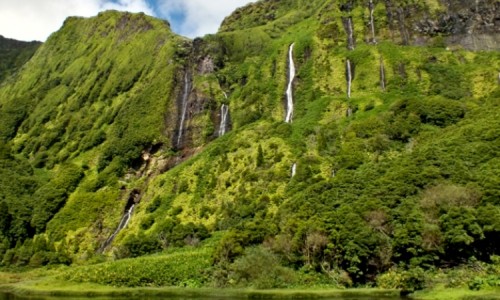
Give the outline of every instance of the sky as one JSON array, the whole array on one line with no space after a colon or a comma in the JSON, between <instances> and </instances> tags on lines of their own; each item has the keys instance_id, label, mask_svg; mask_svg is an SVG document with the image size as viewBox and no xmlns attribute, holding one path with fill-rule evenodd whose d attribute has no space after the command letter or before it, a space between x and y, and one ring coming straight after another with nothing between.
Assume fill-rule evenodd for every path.
<instances>
[{"instance_id":1,"label":"sky","mask_svg":"<svg viewBox=\"0 0 500 300\"><path fill-rule=\"evenodd\" d=\"M58 30L68 16L81 16L86 17L95 16L98 12L111 9L134 12L143 12L149 15L168 20L174 32L192 38L204 35L208 33L215 33L223 19L238 7L243 6L256 0L0 0L0 35L9 38L26 41L36 40L45 41L51 33Z\"/></svg>"}]
</instances>

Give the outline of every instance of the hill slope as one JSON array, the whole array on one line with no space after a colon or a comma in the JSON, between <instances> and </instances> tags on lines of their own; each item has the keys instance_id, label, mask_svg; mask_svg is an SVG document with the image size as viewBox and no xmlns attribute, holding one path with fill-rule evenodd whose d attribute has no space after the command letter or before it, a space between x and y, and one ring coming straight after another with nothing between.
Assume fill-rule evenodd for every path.
<instances>
[{"instance_id":1,"label":"hill slope","mask_svg":"<svg viewBox=\"0 0 500 300\"><path fill-rule=\"evenodd\" d=\"M140 14L107 12L90 19L72 18L39 49L15 81L0 88L2 155L1 208L4 264L33 265L61 262L83 262L102 253L115 258L139 256L177 246L194 245L218 231L216 242L210 244L218 284L251 279L235 279L233 271L243 264L237 257L279 257L282 264L295 269L301 268L358 283L370 282L396 265L411 270L460 265L473 258L485 262L500 253L497 242L500 230L499 180L499 52L468 51L455 43L470 47L470 32L453 22L460 16L481 36L471 48L498 49L496 29L486 26L498 18L498 1L479 1L477 6L461 3L450 7L446 1L317 1L261 1L238 10L224 21L219 33L189 42L171 33L166 23ZM246 250L263 243L266 250Z\"/></svg>"},{"instance_id":2,"label":"hill slope","mask_svg":"<svg viewBox=\"0 0 500 300\"><path fill-rule=\"evenodd\" d=\"M36 50L39 47L40 43L35 41L31 42L24 42L6 38L0 35L0 82L19 69L25 62L29 60Z\"/></svg>"}]
</instances>

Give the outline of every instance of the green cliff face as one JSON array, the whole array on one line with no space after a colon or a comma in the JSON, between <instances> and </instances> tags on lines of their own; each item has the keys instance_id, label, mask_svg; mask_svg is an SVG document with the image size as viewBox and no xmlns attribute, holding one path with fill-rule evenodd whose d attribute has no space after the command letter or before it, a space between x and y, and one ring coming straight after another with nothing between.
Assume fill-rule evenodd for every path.
<instances>
[{"instance_id":1,"label":"green cliff face","mask_svg":"<svg viewBox=\"0 0 500 300\"><path fill-rule=\"evenodd\" d=\"M13 74L23 65L29 60L41 43L36 41L30 42L24 42L6 38L0 35L0 83L4 80L9 76Z\"/></svg>"},{"instance_id":2,"label":"green cliff face","mask_svg":"<svg viewBox=\"0 0 500 300\"><path fill-rule=\"evenodd\" d=\"M200 242L214 233L217 238L210 244L212 264L222 271L249 248L245 257L277 255L286 266L331 274L343 274L353 283L370 282L396 265L411 269L458 265L472 258L488 262L492 255L499 255L500 213L499 135L500 55L498 51L468 51L499 49L496 20L500 11L498 1L478 1L478 5L441 1L266 1L247 5L224 20L219 33L190 41L172 34L167 23L139 14L105 12L92 19L70 18L37 52L13 81L0 87L1 184L0 189L0 251L5 265L36 265L61 262L84 262L101 253L110 258L133 257ZM287 123L287 87L293 92L293 116ZM263 254L250 247L262 244L272 253ZM219 273L219 284L234 280ZM297 72L290 84L290 62ZM469 45L471 35L481 39ZM464 28L458 20L469 20Z\"/></svg>"}]
</instances>

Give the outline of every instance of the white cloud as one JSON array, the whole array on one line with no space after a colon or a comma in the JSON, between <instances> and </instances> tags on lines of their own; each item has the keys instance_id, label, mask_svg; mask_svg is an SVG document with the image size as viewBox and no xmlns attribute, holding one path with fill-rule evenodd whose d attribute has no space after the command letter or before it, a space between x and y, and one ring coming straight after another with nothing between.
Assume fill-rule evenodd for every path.
<instances>
[{"instance_id":1,"label":"white cloud","mask_svg":"<svg viewBox=\"0 0 500 300\"><path fill-rule=\"evenodd\" d=\"M154 17L155 13L168 19L177 30L179 34L190 37L202 36L208 33L215 33L223 19L238 7L256 0L0 0L0 35L20 40L39 40L43 41L53 32L58 30L68 16L79 16L88 17L96 15L100 11L111 9L134 12L143 12ZM182 15L186 18L179 19L178 15ZM157 6L152 7L148 3Z\"/></svg>"},{"instance_id":2,"label":"white cloud","mask_svg":"<svg viewBox=\"0 0 500 300\"><path fill-rule=\"evenodd\" d=\"M169 18L171 22L176 20L172 20L172 16L177 15L181 13L185 15L185 18L179 27L180 29L178 33L190 37L202 36L208 33L215 33L219 27L222 20L238 7L240 7L256 0L160 0L158 9L161 14Z\"/></svg>"},{"instance_id":3,"label":"white cloud","mask_svg":"<svg viewBox=\"0 0 500 300\"><path fill-rule=\"evenodd\" d=\"M68 16L82 16L87 17L95 15L100 11L108 9L136 12L145 12L146 14L153 15L153 11L147 4L145 0L120 0L112 2L108 0L20 0L16 1L8 0L0 0L0 34L6 37L22 40L39 40L44 41L52 32L57 31Z\"/></svg>"},{"instance_id":4,"label":"white cloud","mask_svg":"<svg viewBox=\"0 0 500 300\"><path fill-rule=\"evenodd\" d=\"M154 15L152 10L148 5L145 0L119 0L115 2L104 2L101 6L101 10L106 10L111 9L123 11L136 12L144 12L150 15ZM102 3L103 0L101 0Z\"/></svg>"}]
</instances>

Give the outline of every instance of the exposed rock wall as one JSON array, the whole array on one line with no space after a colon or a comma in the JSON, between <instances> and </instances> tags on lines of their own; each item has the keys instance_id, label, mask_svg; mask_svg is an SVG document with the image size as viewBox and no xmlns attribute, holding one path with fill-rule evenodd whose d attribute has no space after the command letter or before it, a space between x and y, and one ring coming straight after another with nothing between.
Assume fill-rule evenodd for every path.
<instances>
[{"instance_id":1,"label":"exposed rock wall","mask_svg":"<svg viewBox=\"0 0 500 300\"><path fill-rule=\"evenodd\" d=\"M469 50L500 50L500 1L496 0L443 0L443 4L445 8L445 12L440 13L435 19L429 18L421 20L416 24L416 28L419 33L429 36L443 35L448 45L458 44Z\"/></svg>"}]
</instances>

